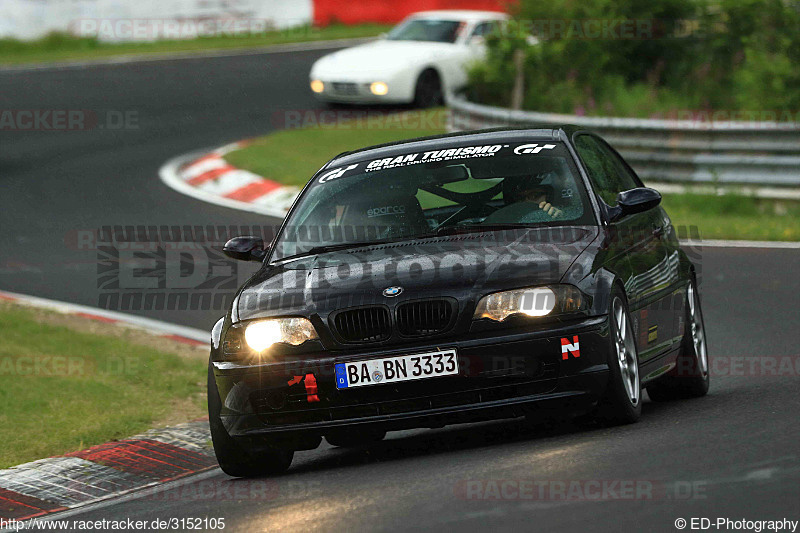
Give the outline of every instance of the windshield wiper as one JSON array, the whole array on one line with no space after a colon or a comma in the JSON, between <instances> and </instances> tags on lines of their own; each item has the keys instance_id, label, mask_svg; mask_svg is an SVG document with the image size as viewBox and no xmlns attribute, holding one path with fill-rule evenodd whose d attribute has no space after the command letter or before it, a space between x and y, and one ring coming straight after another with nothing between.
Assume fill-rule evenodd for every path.
<instances>
[{"instance_id":1,"label":"windshield wiper","mask_svg":"<svg viewBox=\"0 0 800 533\"><path fill-rule=\"evenodd\" d=\"M511 229L531 229L535 226L529 224L515 223L510 223L508 224L472 224L448 226L437 228L433 234L437 236L446 235L453 235L461 233L472 233L486 231L499 231Z\"/></svg>"},{"instance_id":2,"label":"windshield wiper","mask_svg":"<svg viewBox=\"0 0 800 533\"><path fill-rule=\"evenodd\" d=\"M384 240L380 240L360 242L350 242L315 246L301 253L284 257L279 260L283 261L313 255L332 252L341 250L379 245L397 241L390 239L386 239Z\"/></svg>"}]
</instances>

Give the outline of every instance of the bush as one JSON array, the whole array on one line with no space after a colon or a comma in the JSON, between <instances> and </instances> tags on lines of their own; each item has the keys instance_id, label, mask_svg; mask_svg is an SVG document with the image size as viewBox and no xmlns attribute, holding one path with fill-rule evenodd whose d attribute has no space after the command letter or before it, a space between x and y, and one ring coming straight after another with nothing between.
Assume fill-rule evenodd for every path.
<instances>
[{"instance_id":1,"label":"bush","mask_svg":"<svg viewBox=\"0 0 800 533\"><path fill-rule=\"evenodd\" d=\"M570 0L520 0L514 20L505 30L487 38L488 52L486 61L473 66L470 71L470 96L480 102L508 106L515 73L512 57L517 48L525 50L524 75L526 89L523 108L544 111L596 115L649 116L668 116L684 110L705 111L774 111L782 118L800 109L800 70L794 66L800 58L800 5L779 0L723 0L713 4L698 0L588 0L581 2ZM525 36L530 30L540 38L540 43L532 46L526 43Z\"/></svg>"}]
</instances>

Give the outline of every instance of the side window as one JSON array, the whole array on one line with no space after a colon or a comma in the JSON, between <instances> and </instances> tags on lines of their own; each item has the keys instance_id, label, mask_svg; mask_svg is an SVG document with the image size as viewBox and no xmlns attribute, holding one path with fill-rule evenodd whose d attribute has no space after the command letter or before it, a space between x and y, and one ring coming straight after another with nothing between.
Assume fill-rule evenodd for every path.
<instances>
[{"instance_id":1,"label":"side window","mask_svg":"<svg viewBox=\"0 0 800 533\"><path fill-rule=\"evenodd\" d=\"M638 187L639 183L619 157L604 144L592 136L583 134L576 137L575 147L585 166L594 187L599 196L609 205L615 205L618 193L627 190Z\"/></svg>"},{"instance_id":2,"label":"side window","mask_svg":"<svg viewBox=\"0 0 800 533\"><path fill-rule=\"evenodd\" d=\"M496 23L494 22L481 22L475 26L472 32L471 37L483 37L492 32L495 27Z\"/></svg>"}]
</instances>

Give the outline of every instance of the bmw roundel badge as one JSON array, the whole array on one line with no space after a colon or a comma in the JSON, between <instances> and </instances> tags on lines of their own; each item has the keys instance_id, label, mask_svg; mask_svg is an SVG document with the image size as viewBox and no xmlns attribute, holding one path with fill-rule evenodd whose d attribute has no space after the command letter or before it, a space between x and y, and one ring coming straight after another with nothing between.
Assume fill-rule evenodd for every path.
<instances>
[{"instance_id":1,"label":"bmw roundel badge","mask_svg":"<svg viewBox=\"0 0 800 533\"><path fill-rule=\"evenodd\" d=\"M398 286L392 286L394 287L389 287L383 290L383 295L386 297L395 297L399 295L403 292L403 288Z\"/></svg>"}]
</instances>

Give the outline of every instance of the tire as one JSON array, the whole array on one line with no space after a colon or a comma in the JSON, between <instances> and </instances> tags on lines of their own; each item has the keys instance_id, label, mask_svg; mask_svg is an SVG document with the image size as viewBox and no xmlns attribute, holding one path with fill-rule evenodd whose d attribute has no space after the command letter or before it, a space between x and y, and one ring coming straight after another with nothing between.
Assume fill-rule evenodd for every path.
<instances>
[{"instance_id":1,"label":"tire","mask_svg":"<svg viewBox=\"0 0 800 533\"><path fill-rule=\"evenodd\" d=\"M646 387L651 400L658 402L701 397L707 394L710 384L707 343L699 293L694 277L688 286L685 310L686 325L675 369L667 375Z\"/></svg>"},{"instance_id":2,"label":"tire","mask_svg":"<svg viewBox=\"0 0 800 533\"><path fill-rule=\"evenodd\" d=\"M270 449L253 454L238 443L228 434L220 419L221 403L215 380L211 363L209 363L208 374L208 404L210 432L216 457L221 469L227 474L234 477L254 477L279 474L286 471L290 466L294 455L293 451Z\"/></svg>"},{"instance_id":3,"label":"tire","mask_svg":"<svg viewBox=\"0 0 800 533\"><path fill-rule=\"evenodd\" d=\"M609 315L609 351L608 355L609 373L609 380L604 397L600 400L595 416L601 422L608 425L618 425L634 423L640 419L642 408L642 391L639 373L638 353L631 326L626 300L622 291L615 287L612 293Z\"/></svg>"},{"instance_id":4,"label":"tire","mask_svg":"<svg viewBox=\"0 0 800 533\"><path fill-rule=\"evenodd\" d=\"M426 108L439 106L444 103L441 80L437 72L433 70L429 69L421 73L417 81L415 88L413 106L419 108Z\"/></svg>"},{"instance_id":5,"label":"tire","mask_svg":"<svg viewBox=\"0 0 800 533\"><path fill-rule=\"evenodd\" d=\"M378 442L384 439L386 435L386 431L373 431L367 432L353 431L349 432L336 433L325 436L326 441L333 446L349 448L362 446Z\"/></svg>"}]
</instances>

